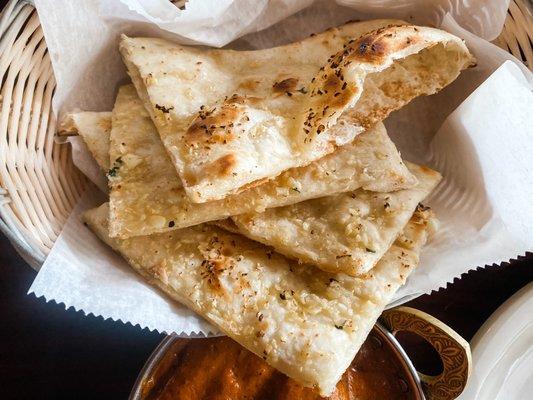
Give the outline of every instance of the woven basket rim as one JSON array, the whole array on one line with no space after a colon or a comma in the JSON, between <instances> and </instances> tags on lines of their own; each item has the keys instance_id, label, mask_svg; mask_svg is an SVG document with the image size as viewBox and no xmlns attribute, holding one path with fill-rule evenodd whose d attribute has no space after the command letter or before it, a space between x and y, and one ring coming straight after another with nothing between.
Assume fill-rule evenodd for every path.
<instances>
[{"instance_id":1,"label":"woven basket rim","mask_svg":"<svg viewBox=\"0 0 533 400\"><path fill-rule=\"evenodd\" d=\"M5 219L9 217L5 215L4 210L0 207L0 231L6 236L17 252L24 260L28 264L34 269L38 270L43 263L46 257L43 253L28 244L21 233L13 230L6 224ZM25 0L13 1L7 3L0 14L0 49L5 38L13 24L16 18L23 10L27 6L35 7L33 0ZM1 193L2 200L7 193Z\"/></svg>"}]
</instances>

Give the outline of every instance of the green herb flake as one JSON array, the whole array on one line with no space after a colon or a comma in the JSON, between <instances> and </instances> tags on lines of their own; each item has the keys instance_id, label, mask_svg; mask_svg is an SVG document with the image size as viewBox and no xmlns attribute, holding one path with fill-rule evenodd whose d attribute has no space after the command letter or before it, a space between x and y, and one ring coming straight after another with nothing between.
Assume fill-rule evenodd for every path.
<instances>
[{"instance_id":1,"label":"green herb flake","mask_svg":"<svg viewBox=\"0 0 533 400\"><path fill-rule=\"evenodd\" d=\"M109 168L108 174L107 172L108 177L116 177L118 172L118 170L123 163L122 158L120 157L118 157L115 161L113 166L110 170Z\"/></svg>"}]
</instances>

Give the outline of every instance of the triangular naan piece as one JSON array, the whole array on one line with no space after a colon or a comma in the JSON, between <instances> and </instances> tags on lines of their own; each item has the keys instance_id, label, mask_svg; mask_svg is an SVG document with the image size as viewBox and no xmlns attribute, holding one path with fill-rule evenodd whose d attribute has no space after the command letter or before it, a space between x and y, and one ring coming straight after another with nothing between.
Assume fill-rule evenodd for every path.
<instances>
[{"instance_id":1,"label":"triangular naan piece","mask_svg":"<svg viewBox=\"0 0 533 400\"><path fill-rule=\"evenodd\" d=\"M333 153L307 166L288 170L272 180L223 199L206 203L193 203L186 194L153 124L135 91L132 84L120 88L114 108L110 150L112 166L108 175L111 189L110 198L110 236L123 238L162 232L185 227L244 213L263 211L268 208L288 205L309 199L352 190L362 187L376 191L390 191L414 186L417 181L402 162L400 156L381 123L359 136L353 142L341 147ZM350 125L346 124L343 129L350 130Z\"/></svg>"},{"instance_id":2,"label":"triangular naan piece","mask_svg":"<svg viewBox=\"0 0 533 400\"><path fill-rule=\"evenodd\" d=\"M121 240L110 238L108 227L108 207L105 203L100 208L88 211L84 219L91 229L105 242L121 254L135 270L174 299L188 306L249 350L262 357L270 364L305 386L316 386L324 396L331 393L384 308L418 262L419 252L426 240L428 211L416 213L403 237L397 241L369 274L363 277L354 278L343 274L331 274L290 261L260 244L211 226L203 225L162 234Z\"/></svg>"},{"instance_id":3,"label":"triangular naan piece","mask_svg":"<svg viewBox=\"0 0 533 400\"><path fill-rule=\"evenodd\" d=\"M81 136L87 147L100 167L106 172L109 168L109 140L111 128L111 112L79 112L67 114L64 118L58 130L59 134L66 133L76 133Z\"/></svg>"},{"instance_id":4,"label":"triangular naan piece","mask_svg":"<svg viewBox=\"0 0 533 400\"><path fill-rule=\"evenodd\" d=\"M335 147L351 142L358 133L382 120L391 112L400 108L417 96L435 93L454 80L463 69L473 65L474 60L462 40L442 30L424 27L389 25L400 21L380 20L348 24L286 46L256 51L217 50L183 46L162 39L121 37L120 50L131 77L154 122L180 176L188 196L195 202L204 202L222 198L258 181L274 177L287 169L305 165L334 151ZM350 122L354 129L342 129L343 124ZM354 112L348 115L344 112L352 107Z\"/></svg>"},{"instance_id":5,"label":"triangular naan piece","mask_svg":"<svg viewBox=\"0 0 533 400\"><path fill-rule=\"evenodd\" d=\"M441 175L431 169L408 163L410 169L418 179L419 184L413 188L387 193L380 193L368 191L362 189L307 201L284 207L269 209L262 213L237 216L232 218L237 230L248 237L272 247L278 252L305 263L310 263L325 271L355 275L365 273L372 269L386 252L412 216L418 204L424 200L440 181Z\"/></svg>"}]
</instances>

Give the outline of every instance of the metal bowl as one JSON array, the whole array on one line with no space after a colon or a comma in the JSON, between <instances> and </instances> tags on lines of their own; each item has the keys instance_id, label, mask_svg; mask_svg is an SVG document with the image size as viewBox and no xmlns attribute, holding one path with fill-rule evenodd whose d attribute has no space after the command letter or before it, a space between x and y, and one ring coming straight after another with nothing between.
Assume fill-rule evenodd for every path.
<instances>
[{"instance_id":1,"label":"metal bowl","mask_svg":"<svg viewBox=\"0 0 533 400\"><path fill-rule=\"evenodd\" d=\"M471 357L468 343L450 328L434 318L418 310L405 307L401 307L384 312L379 322L375 324L367 339L372 341L379 346L385 346L389 353L393 355L395 364L401 369L398 378L405 394L410 396L414 400L436 399L448 400L455 399L465 387L471 367ZM187 340L173 334L164 338L152 353L140 372L130 395L129 400L147 400L152 389L157 385L157 381L177 357L177 351ZM437 376L428 376L418 373L410 359L394 335L399 331L409 331L418 334L435 347L441 357L443 364L443 372Z\"/></svg>"}]
</instances>

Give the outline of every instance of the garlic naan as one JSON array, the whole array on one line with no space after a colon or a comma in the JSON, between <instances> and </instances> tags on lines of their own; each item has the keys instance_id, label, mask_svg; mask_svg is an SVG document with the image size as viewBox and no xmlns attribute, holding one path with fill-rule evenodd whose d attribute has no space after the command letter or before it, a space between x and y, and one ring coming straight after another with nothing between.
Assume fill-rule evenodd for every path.
<instances>
[{"instance_id":1,"label":"garlic naan","mask_svg":"<svg viewBox=\"0 0 533 400\"><path fill-rule=\"evenodd\" d=\"M441 180L440 174L428 168L406 163L418 180L418 185L412 188L388 193L380 193L368 191L362 189L307 201L283 207L269 209L262 213L236 216L231 218L237 230L246 236L274 248L277 252L305 263L310 263L325 271L355 275L365 273L372 269L386 252L412 216L418 204L423 201ZM227 221L220 227L227 228Z\"/></svg>"},{"instance_id":2,"label":"garlic naan","mask_svg":"<svg viewBox=\"0 0 533 400\"><path fill-rule=\"evenodd\" d=\"M239 343L303 385L317 387L322 395L330 394L355 355L384 308L418 262L419 253L426 240L429 211L417 212L403 234L368 275L356 278L341 274L331 274L289 260L260 244L211 226L203 225L167 233L121 240L109 237L108 218L108 205L104 204L99 208L86 212L84 219L88 225L100 238L123 256L137 272L174 299L189 307Z\"/></svg>"},{"instance_id":3,"label":"garlic naan","mask_svg":"<svg viewBox=\"0 0 533 400\"><path fill-rule=\"evenodd\" d=\"M109 168L109 142L111 127L111 112L87 112L80 112L67 114L60 124L58 131L59 134L72 133L76 133L81 136L87 147L102 170L107 172Z\"/></svg>"},{"instance_id":4,"label":"garlic naan","mask_svg":"<svg viewBox=\"0 0 533 400\"><path fill-rule=\"evenodd\" d=\"M275 179L223 199L206 203L193 203L186 194L153 124L135 91L132 84L120 88L113 112L110 152L111 168L108 175L111 189L110 196L110 236L124 238L168 231L244 213L263 211L268 208L288 205L309 199L354 190L360 187L374 191L391 191L414 186L418 181L408 170L381 123L358 136L353 142L339 148L333 153L305 167L295 168L284 172ZM343 129L352 129L347 123Z\"/></svg>"},{"instance_id":5,"label":"garlic naan","mask_svg":"<svg viewBox=\"0 0 533 400\"><path fill-rule=\"evenodd\" d=\"M290 168L303 166L334 151L336 147L351 142L357 134L383 120L389 113L402 107L415 97L436 93L455 79L461 70L474 64L474 60L462 40L442 30L406 25L402 21L377 20L357 23L350 23L286 46L256 51L217 50L179 45L162 39L121 37L120 50L129 73L143 101L180 176L187 194L195 203L220 199L275 176ZM343 129L348 122L353 128Z\"/></svg>"}]
</instances>

